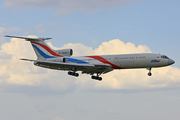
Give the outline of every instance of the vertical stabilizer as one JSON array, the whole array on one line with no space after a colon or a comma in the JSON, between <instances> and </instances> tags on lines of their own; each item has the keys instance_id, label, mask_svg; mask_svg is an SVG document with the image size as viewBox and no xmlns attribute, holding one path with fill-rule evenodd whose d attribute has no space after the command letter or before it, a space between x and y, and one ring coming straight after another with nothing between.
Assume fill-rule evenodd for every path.
<instances>
[{"instance_id":1,"label":"vertical stabilizer","mask_svg":"<svg viewBox=\"0 0 180 120\"><path fill-rule=\"evenodd\" d=\"M38 59L54 58L59 57L64 57L58 54L52 49L48 46L50 45L46 45L48 44L43 40L39 41L31 41L32 46L36 54Z\"/></svg>"},{"instance_id":2,"label":"vertical stabilizer","mask_svg":"<svg viewBox=\"0 0 180 120\"><path fill-rule=\"evenodd\" d=\"M25 39L26 41L30 41L33 48L37 56L37 59L45 59L49 58L64 57L61 55L57 54L54 50L49 47L49 45L44 41L52 38L30 38L24 37L10 36L6 36L4 37L9 37L16 38Z\"/></svg>"}]
</instances>

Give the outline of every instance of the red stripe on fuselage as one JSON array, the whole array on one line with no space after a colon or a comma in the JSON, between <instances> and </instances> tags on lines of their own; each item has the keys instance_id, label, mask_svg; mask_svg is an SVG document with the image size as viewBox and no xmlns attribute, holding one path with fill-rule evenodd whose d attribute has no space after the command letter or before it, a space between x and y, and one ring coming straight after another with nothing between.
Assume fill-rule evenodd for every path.
<instances>
[{"instance_id":1,"label":"red stripe on fuselage","mask_svg":"<svg viewBox=\"0 0 180 120\"><path fill-rule=\"evenodd\" d=\"M30 43L36 44L42 47L50 53L51 55L59 57L64 57L60 55L51 50L50 48L42 44L36 42L32 42Z\"/></svg>"},{"instance_id":2,"label":"red stripe on fuselage","mask_svg":"<svg viewBox=\"0 0 180 120\"><path fill-rule=\"evenodd\" d=\"M98 56L86 56L84 57L89 57L97 60L105 64L109 64L113 67L111 68L118 69L125 69L111 63L102 57Z\"/></svg>"}]
</instances>

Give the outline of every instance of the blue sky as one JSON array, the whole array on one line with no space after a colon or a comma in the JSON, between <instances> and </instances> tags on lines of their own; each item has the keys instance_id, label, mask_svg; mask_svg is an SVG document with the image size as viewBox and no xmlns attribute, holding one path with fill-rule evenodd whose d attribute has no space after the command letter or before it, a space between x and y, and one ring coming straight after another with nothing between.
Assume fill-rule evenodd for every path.
<instances>
[{"instance_id":1,"label":"blue sky","mask_svg":"<svg viewBox=\"0 0 180 120\"><path fill-rule=\"evenodd\" d=\"M79 51L82 50L82 53L90 53L88 48L96 49L104 42L108 42L114 39L118 39L126 43L130 42L136 46L141 45L146 45L154 53L163 53L176 61L170 70L180 70L180 59L179 55L180 51L180 38L179 34L180 28L180 18L179 14L180 10L180 0L119 0L106 1L102 0L91 1L77 0L59 0L42 0L38 1L32 0L18 0L14 2L13 0L2 0L0 3L0 38L2 46L6 43L10 43L10 39L3 39L3 34L20 36L35 35L39 37L53 37L51 41L52 45L59 48L68 43L79 46ZM77 79L67 76L65 72L46 71L43 69L36 69L33 65L26 65L32 63L13 62L21 66L25 65L30 74L28 77L36 76L40 74L47 73L46 78L42 76L37 79L38 83L34 84L35 78L32 82L31 79L26 83L21 83L23 79L19 82L9 82L8 76L13 76L11 75L0 74L3 81L1 85L0 94L3 98L0 101L3 107L0 108L0 112L4 114L0 116L1 119L10 120L16 118L20 120L26 119L60 120L69 120L73 119L88 120L112 119L116 120L123 119L129 120L134 119L142 120L146 119L153 120L151 119L167 120L171 119L176 120L180 118L178 112L180 108L178 104L180 99L179 92L179 78L177 77L180 73L172 71L176 75L175 79L170 77L166 80L167 86L164 88L158 87L154 89L150 88L145 85L142 88L140 82L134 85L127 84L123 89L119 88L116 90L98 87L105 83L96 83L90 79L88 75L83 76L83 79ZM12 61L6 67L9 73L13 71L13 75L19 78L23 77L18 70L23 70L23 67L15 68ZM12 60L18 59L18 55L24 50L23 55L31 58L33 52L29 49L25 50L25 46L21 52L17 50L17 54ZM165 79L163 75L156 76L157 70L153 79L154 85L157 85ZM137 80L150 80L139 75L139 79L127 80L133 83ZM119 72L119 79L129 73L127 69L127 73ZM1 53L1 59L4 60L6 56L10 62L11 58ZM83 84L84 79L90 86ZM13 57L12 52L5 51ZM6 47L0 47L4 51ZM54 82L51 77L57 79ZM135 89L128 86L136 86ZM136 74L141 75L137 70ZM12 48L17 46L12 44ZM64 79L59 81L60 77ZM84 47L88 49L80 49ZM11 67L13 70L9 70ZM92 87L94 84L96 87ZM52 74L51 76L47 75Z\"/></svg>"},{"instance_id":2,"label":"blue sky","mask_svg":"<svg viewBox=\"0 0 180 120\"><path fill-rule=\"evenodd\" d=\"M165 1L139 0L119 7L109 8L100 8L96 11L92 13L88 13L87 10L82 11L74 10L70 14L60 15L54 15L58 11L57 7L42 8L44 7L34 6L29 7L18 5L20 6L5 7L3 0L1 6L1 24L7 24L3 27L9 27L16 26L22 30L12 34L19 35L34 35L42 37L53 37L52 43L58 45L62 45L68 43L81 43L88 46L95 48L99 46L102 42L111 40L112 39L119 39L125 42L131 42L137 45L144 44L150 47L153 52L166 54L175 59L178 59L177 55L173 51L177 51L178 48L179 38L178 34L179 30L179 21L180 19L178 15L179 11L179 0L170 1L166 0ZM39 30L39 33L34 27L39 25L43 26L39 29L45 30L43 32ZM162 47L158 46L161 45Z\"/></svg>"}]
</instances>

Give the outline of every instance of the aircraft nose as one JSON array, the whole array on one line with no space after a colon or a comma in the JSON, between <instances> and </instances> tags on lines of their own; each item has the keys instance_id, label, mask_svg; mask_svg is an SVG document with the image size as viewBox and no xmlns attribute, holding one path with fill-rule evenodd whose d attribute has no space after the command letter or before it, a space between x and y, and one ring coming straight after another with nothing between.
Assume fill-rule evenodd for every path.
<instances>
[{"instance_id":1,"label":"aircraft nose","mask_svg":"<svg viewBox=\"0 0 180 120\"><path fill-rule=\"evenodd\" d=\"M176 62L174 60L170 59L168 61L168 65L174 64Z\"/></svg>"}]
</instances>

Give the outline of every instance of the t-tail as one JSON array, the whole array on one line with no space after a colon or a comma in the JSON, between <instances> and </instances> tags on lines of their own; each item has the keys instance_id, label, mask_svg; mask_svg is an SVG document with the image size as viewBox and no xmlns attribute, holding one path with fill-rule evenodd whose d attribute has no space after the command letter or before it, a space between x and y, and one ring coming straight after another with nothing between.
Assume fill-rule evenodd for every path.
<instances>
[{"instance_id":1,"label":"t-tail","mask_svg":"<svg viewBox=\"0 0 180 120\"><path fill-rule=\"evenodd\" d=\"M10 36L6 35L5 37L9 37L16 38L25 39L26 41L30 41L31 44L36 54L38 60L39 59L43 59L54 58L67 56L70 57L73 53L72 49L66 49L58 50L54 50L44 41L52 38L32 38L24 37Z\"/></svg>"}]
</instances>

